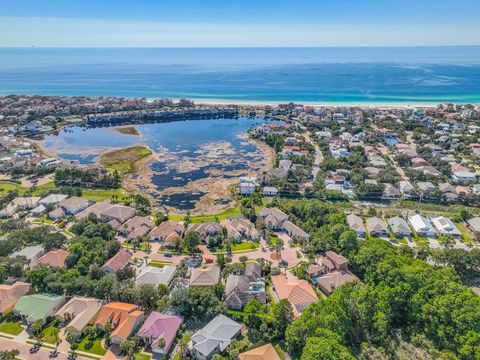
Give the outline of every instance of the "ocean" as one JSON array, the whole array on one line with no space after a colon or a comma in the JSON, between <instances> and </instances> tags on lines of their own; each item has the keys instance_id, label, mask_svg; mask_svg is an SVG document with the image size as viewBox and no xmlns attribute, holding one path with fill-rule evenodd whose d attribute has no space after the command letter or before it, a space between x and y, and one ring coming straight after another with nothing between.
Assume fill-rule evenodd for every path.
<instances>
[{"instance_id":1,"label":"ocean","mask_svg":"<svg viewBox=\"0 0 480 360\"><path fill-rule=\"evenodd\" d=\"M250 102L273 102L376 104L422 104L443 102L480 103L480 46L457 47L334 48L118 48L0 48L0 94L82 95L99 96L192 98L201 101Z\"/></svg>"}]
</instances>

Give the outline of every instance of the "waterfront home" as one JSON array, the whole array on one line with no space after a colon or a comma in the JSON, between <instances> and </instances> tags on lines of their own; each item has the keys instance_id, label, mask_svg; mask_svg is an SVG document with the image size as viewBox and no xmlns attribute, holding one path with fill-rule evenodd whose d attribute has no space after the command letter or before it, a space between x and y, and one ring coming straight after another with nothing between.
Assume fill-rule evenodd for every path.
<instances>
[{"instance_id":1,"label":"waterfront home","mask_svg":"<svg viewBox=\"0 0 480 360\"><path fill-rule=\"evenodd\" d=\"M225 303L229 309L240 310L243 308L250 299L255 299L262 303L266 303L265 284L261 277L261 270L259 264L255 263L246 263L245 275L240 275L230 274L227 279L225 289Z\"/></svg>"},{"instance_id":2,"label":"waterfront home","mask_svg":"<svg viewBox=\"0 0 480 360\"><path fill-rule=\"evenodd\" d=\"M176 247L179 243L181 238L185 232L185 228L182 222L172 220L163 222L152 230L150 234L151 240L156 241L162 242L165 246L172 247Z\"/></svg>"},{"instance_id":3,"label":"waterfront home","mask_svg":"<svg viewBox=\"0 0 480 360\"><path fill-rule=\"evenodd\" d=\"M313 282L324 294L328 296L337 288L349 282L358 280L359 279L348 270L348 260L344 257L332 251L327 251L324 255L317 259L317 263L309 266L307 273Z\"/></svg>"},{"instance_id":4,"label":"waterfront home","mask_svg":"<svg viewBox=\"0 0 480 360\"><path fill-rule=\"evenodd\" d=\"M383 220L375 216L366 220L366 223L367 229L372 236L386 236L388 235L387 226Z\"/></svg>"},{"instance_id":5,"label":"waterfront home","mask_svg":"<svg viewBox=\"0 0 480 360\"><path fill-rule=\"evenodd\" d=\"M139 311L137 305L119 302L113 302L102 306L95 321L95 325L104 332L106 324L110 324L112 329L111 338L111 342L118 345L123 341L128 340L144 319L144 311Z\"/></svg>"},{"instance_id":6,"label":"waterfront home","mask_svg":"<svg viewBox=\"0 0 480 360\"><path fill-rule=\"evenodd\" d=\"M46 253L32 263L32 267L46 266L55 267L65 267L65 262L69 254L66 250L59 249L57 250L52 250Z\"/></svg>"},{"instance_id":7,"label":"waterfront home","mask_svg":"<svg viewBox=\"0 0 480 360\"><path fill-rule=\"evenodd\" d=\"M468 220L467 219L467 223L471 230L475 233L480 233L480 217L475 217Z\"/></svg>"},{"instance_id":8,"label":"waterfront home","mask_svg":"<svg viewBox=\"0 0 480 360\"><path fill-rule=\"evenodd\" d=\"M175 274L176 268L175 266L167 266L161 267L147 266L141 270L139 274L136 276L135 283L137 285L142 285L147 284L155 286L162 285L169 286L172 281Z\"/></svg>"},{"instance_id":9,"label":"waterfront home","mask_svg":"<svg viewBox=\"0 0 480 360\"><path fill-rule=\"evenodd\" d=\"M66 303L63 307L59 309L55 316L59 321L61 323L66 324L65 329L65 333L73 333L77 335L81 334L83 330L91 321L95 317L102 306L102 302L98 299L75 296Z\"/></svg>"},{"instance_id":10,"label":"waterfront home","mask_svg":"<svg viewBox=\"0 0 480 360\"><path fill-rule=\"evenodd\" d=\"M134 216L125 222L118 230L119 234L126 237L128 240L132 240L136 238L142 237L148 234L153 227L153 223L149 217L138 216Z\"/></svg>"},{"instance_id":11,"label":"waterfront home","mask_svg":"<svg viewBox=\"0 0 480 360\"><path fill-rule=\"evenodd\" d=\"M366 229L363 223L363 218L354 214L350 214L346 216L347 223L350 229L356 233L358 237L365 237L366 231Z\"/></svg>"},{"instance_id":12,"label":"waterfront home","mask_svg":"<svg viewBox=\"0 0 480 360\"><path fill-rule=\"evenodd\" d=\"M456 226L451 219L441 216L437 216L435 217L431 217L431 221L434 226L440 235L444 235L449 234L456 238L460 238L462 237L462 233L460 231Z\"/></svg>"},{"instance_id":13,"label":"waterfront home","mask_svg":"<svg viewBox=\"0 0 480 360\"><path fill-rule=\"evenodd\" d=\"M44 293L39 293L37 294L21 296L13 309L14 314L19 316L29 325L33 324L35 321L40 320L46 321L48 318L53 317L56 312L66 303L65 297L57 295Z\"/></svg>"},{"instance_id":14,"label":"waterfront home","mask_svg":"<svg viewBox=\"0 0 480 360\"><path fill-rule=\"evenodd\" d=\"M0 217L11 217L14 213L18 211L31 209L36 208L41 197L17 197L8 204L4 209L0 210Z\"/></svg>"},{"instance_id":15,"label":"waterfront home","mask_svg":"<svg viewBox=\"0 0 480 360\"><path fill-rule=\"evenodd\" d=\"M282 227L285 232L292 238L295 239L299 239L308 240L311 236L302 229L288 220L286 220L285 222L284 220Z\"/></svg>"},{"instance_id":16,"label":"waterfront home","mask_svg":"<svg viewBox=\"0 0 480 360\"><path fill-rule=\"evenodd\" d=\"M188 344L188 348L193 358L197 360L209 360L214 354L218 354L224 351L235 337L239 335L242 328L242 325L221 314L219 314L206 325L192 336Z\"/></svg>"},{"instance_id":17,"label":"waterfront home","mask_svg":"<svg viewBox=\"0 0 480 360\"><path fill-rule=\"evenodd\" d=\"M283 299L287 299L292 306L295 317L298 318L303 310L312 303L320 301L319 300L314 290L306 280L289 279L284 275L271 276L272 286L272 294L274 297L274 301L277 302Z\"/></svg>"},{"instance_id":18,"label":"waterfront home","mask_svg":"<svg viewBox=\"0 0 480 360\"><path fill-rule=\"evenodd\" d=\"M258 185L257 179L254 177L241 177L240 180L240 194L245 195L249 195L255 192L256 188Z\"/></svg>"},{"instance_id":19,"label":"waterfront home","mask_svg":"<svg viewBox=\"0 0 480 360\"><path fill-rule=\"evenodd\" d=\"M268 344L263 345L239 354L239 360L282 360L272 344L268 342Z\"/></svg>"},{"instance_id":20,"label":"waterfront home","mask_svg":"<svg viewBox=\"0 0 480 360\"><path fill-rule=\"evenodd\" d=\"M103 270L110 273L115 272L127 266L131 263L132 256L130 252L122 249L105 263L102 267Z\"/></svg>"},{"instance_id":21,"label":"waterfront home","mask_svg":"<svg viewBox=\"0 0 480 360\"><path fill-rule=\"evenodd\" d=\"M44 247L41 245L33 245L28 247L27 247L20 250L16 251L9 255L10 258L14 258L18 256L23 256L27 258L32 263L39 258L45 253Z\"/></svg>"},{"instance_id":22,"label":"waterfront home","mask_svg":"<svg viewBox=\"0 0 480 360\"><path fill-rule=\"evenodd\" d=\"M288 220L289 216L277 208L265 208L259 211L259 219L265 226L275 230L283 229L282 228L284 221Z\"/></svg>"},{"instance_id":23,"label":"waterfront home","mask_svg":"<svg viewBox=\"0 0 480 360\"><path fill-rule=\"evenodd\" d=\"M19 281L18 281L11 285L0 284L0 314L4 316L9 313L13 309L19 298L29 293L31 289L31 284Z\"/></svg>"},{"instance_id":24,"label":"waterfront home","mask_svg":"<svg viewBox=\"0 0 480 360\"><path fill-rule=\"evenodd\" d=\"M213 265L215 266L211 266L204 268L195 268L191 270L190 280L189 283L191 287L212 287L217 284L220 280L220 267Z\"/></svg>"},{"instance_id":25,"label":"waterfront home","mask_svg":"<svg viewBox=\"0 0 480 360\"><path fill-rule=\"evenodd\" d=\"M66 215L69 215L73 216L77 214L91 205L92 203L91 201L80 197L73 196L64 200L59 203L59 207L62 208Z\"/></svg>"},{"instance_id":26,"label":"waterfront home","mask_svg":"<svg viewBox=\"0 0 480 360\"><path fill-rule=\"evenodd\" d=\"M398 237L406 237L404 236L410 237L412 233L410 227L409 228L407 221L402 218L398 216L394 216L396 217L389 218L387 221L393 234Z\"/></svg>"},{"instance_id":27,"label":"waterfront home","mask_svg":"<svg viewBox=\"0 0 480 360\"><path fill-rule=\"evenodd\" d=\"M135 213L135 209L131 207L115 204L103 211L100 215L103 222L117 221L118 223L122 224L133 217Z\"/></svg>"},{"instance_id":28,"label":"waterfront home","mask_svg":"<svg viewBox=\"0 0 480 360\"><path fill-rule=\"evenodd\" d=\"M401 192L393 185L389 183L385 183L384 186L384 188L382 196L383 199L397 199L401 196Z\"/></svg>"},{"instance_id":29,"label":"waterfront home","mask_svg":"<svg viewBox=\"0 0 480 360\"><path fill-rule=\"evenodd\" d=\"M427 218L418 214L411 216L407 219L413 229L417 235L427 237L434 237L436 236L436 232L430 222Z\"/></svg>"},{"instance_id":30,"label":"waterfront home","mask_svg":"<svg viewBox=\"0 0 480 360\"><path fill-rule=\"evenodd\" d=\"M209 221L201 223L189 224L189 225L186 232L197 232L201 238L205 240L205 239L219 235L222 233L222 226L217 222L212 221Z\"/></svg>"},{"instance_id":31,"label":"waterfront home","mask_svg":"<svg viewBox=\"0 0 480 360\"><path fill-rule=\"evenodd\" d=\"M252 222L246 218L242 216L232 217L226 220L219 221L221 226L226 229L227 233L227 237L233 239L234 241L249 240L257 241L259 238L259 233Z\"/></svg>"},{"instance_id":32,"label":"waterfront home","mask_svg":"<svg viewBox=\"0 0 480 360\"><path fill-rule=\"evenodd\" d=\"M174 342L177 333L183 321L182 317L169 315L153 311L144 323L137 334L150 349L156 355L162 356L168 354ZM160 339L163 339L164 344L160 344Z\"/></svg>"}]
</instances>

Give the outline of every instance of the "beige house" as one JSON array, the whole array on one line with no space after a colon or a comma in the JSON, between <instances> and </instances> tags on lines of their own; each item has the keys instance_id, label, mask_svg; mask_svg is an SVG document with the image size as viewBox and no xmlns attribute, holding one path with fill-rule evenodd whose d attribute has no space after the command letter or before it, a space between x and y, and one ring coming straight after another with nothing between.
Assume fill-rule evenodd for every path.
<instances>
[{"instance_id":1,"label":"beige house","mask_svg":"<svg viewBox=\"0 0 480 360\"><path fill-rule=\"evenodd\" d=\"M14 307L20 297L29 293L31 286L29 283L26 283L18 281L12 285L8 285L0 284L0 314L5 315L11 311Z\"/></svg>"},{"instance_id":2,"label":"beige house","mask_svg":"<svg viewBox=\"0 0 480 360\"><path fill-rule=\"evenodd\" d=\"M91 321L95 317L102 306L102 301L92 298L78 297L74 297L64 305L55 315L58 320L63 323L68 323L65 328L65 332L72 332L79 335L82 331Z\"/></svg>"},{"instance_id":3,"label":"beige house","mask_svg":"<svg viewBox=\"0 0 480 360\"><path fill-rule=\"evenodd\" d=\"M209 287L213 286L219 282L220 278L220 268L217 266L212 266L205 268L196 268L192 269L190 279L190 287Z\"/></svg>"}]
</instances>

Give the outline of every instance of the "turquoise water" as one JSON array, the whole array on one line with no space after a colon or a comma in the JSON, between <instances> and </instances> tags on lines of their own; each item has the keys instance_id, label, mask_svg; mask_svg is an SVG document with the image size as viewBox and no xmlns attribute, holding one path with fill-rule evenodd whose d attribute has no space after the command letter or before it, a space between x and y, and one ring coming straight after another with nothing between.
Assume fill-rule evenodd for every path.
<instances>
[{"instance_id":1,"label":"turquoise water","mask_svg":"<svg viewBox=\"0 0 480 360\"><path fill-rule=\"evenodd\" d=\"M186 97L203 100L284 102L291 101L310 103L393 103L480 102L480 46L467 47L346 48L272 48L220 49L48 49L44 48L0 49L0 94L91 95L142 97Z\"/></svg>"}]
</instances>

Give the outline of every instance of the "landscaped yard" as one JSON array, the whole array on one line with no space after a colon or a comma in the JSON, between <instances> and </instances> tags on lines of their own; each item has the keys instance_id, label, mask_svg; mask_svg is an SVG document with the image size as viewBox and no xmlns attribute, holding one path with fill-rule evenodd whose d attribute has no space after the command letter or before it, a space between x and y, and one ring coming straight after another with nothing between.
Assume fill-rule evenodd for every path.
<instances>
[{"instance_id":1,"label":"landscaped yard","mask_svg":"<svg viewBox=\"0 0 480 360\"><path fill-rule=\"evenodd\" d=\"M254 251L259 248L259 243L251 242L242 242L240 243L232 243L231 248L231 249L233 253L238 252L245 252ZM225 244L222 244L222 245L215 248L212 248L212 253L225 252L226 250Z\"/></svg>"},{"instance_id":2,"label":"landscaped yard","mask_svg":"<svg viewBox=\"0 0 480 360\"><path fill-rule=\"evenodd\" d=\"M17 335L21 333L24 329L18 322L5 322L1 324L0 325L0 332L11 335Z\"/></svg>"},{"instance_id":3,"label":"landscaped yard","mask_svg":"<svg viewBox=\"0 0 480 360\"><path fill-rule=\"evenodd\" d=\"M98 355L104 355L106 352L101 343L101 339L96 339L92 342L91 342L86 338L85 338L79 343L78 350L79 351L81 351Z\"/></svg>"},{"instance_id":4,"label":"landscaped yard","mask_svg":"<svg viewBox=\"0 0 480 360\"><path fill-rule=\"evenodd\" d=\"M56 325L51 324L44 329L42 333L42 342L50 343L51 344L55 344L58 339L58 335L59 329Z\"/></svg>"},{"instance_id":5,"label":"landscaped yard","mask_svg":"<svg viewBox=\"0 0 480 360\"><path fill-rule=\"evenodd\" d=\"M458 228L462 234L464 241L467 245L467 243L474 242L471 232L464 223L456 222L455 223L455 224Z\"/></svg>"},{"instance_id":6,"label":"landscaped yard","mask_svg":"<svg viewBox=\"0 0 480 360\"><path fill-rule=\"evenodd\" d=\"M172 262L162 261L154 260L152 260L148 262L148 266L159 267L163 267L168 265L172 265Z\"/></svg>"},{"instance_id":7,"label":"landscaped yard","mask_svg":"<svg viewBox=\"0 0 480 360\"><path fill-rule=\"evenodd\" d=\"M146 354L138 353L137 352L134 356L134 360L150 360L151 358L151 356Z\"/></svg>"}]
</instances>

